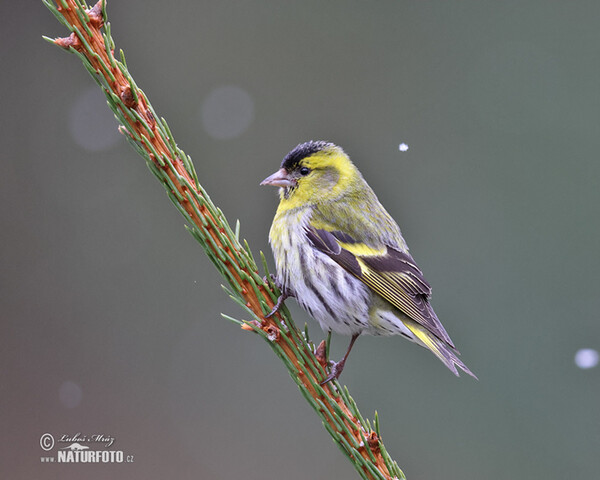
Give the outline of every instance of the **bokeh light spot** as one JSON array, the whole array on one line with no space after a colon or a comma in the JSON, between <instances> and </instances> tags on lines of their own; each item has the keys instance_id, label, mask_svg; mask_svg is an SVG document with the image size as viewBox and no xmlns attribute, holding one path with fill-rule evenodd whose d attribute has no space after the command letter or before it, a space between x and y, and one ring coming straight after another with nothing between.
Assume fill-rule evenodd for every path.
<instances>
[{"instance_id":1,"label":"bokeh light spot","mask_svg":"<svg viewBox=\"0 0 600 480\"><path fill-rule=\"evenodd\" d=\"M59 387L59 398L62 405L68 408L74 408L80 405L82 398L82 390L80 386L74 382L70 381L66 381Z\"/></svg>"},{"instance_id":2,"label":"bokeh light spot","mask_svg":"<svg viewBox=\"0 0 600 480\"><path fill-rule=\"evenodd\" d=\"M405 143L400 143L399 146L399 151L404 152L405 152L409 150L409 146Z\"/></svg>"},{"instance_id":3,"label":"bokeh light spot","mask_svg":"<svg viewBox=\"0 0 600 480\"><path fill-rule=\"evenodd\" d=\"M113 147L120 140L121 136L118 132L118 124L109 108L107 108L105 96L95 85L81 92L72 105L69 114L69 119L68 123L69 131L74 141L81 147L89 151L101 151Z\"/></svg>"},{"instance_id":4,"label":"bokeh light spot","mask_svg":"<svg viewBox=\"0 0 600 480\"><path fill-rule=\"evenodd\" d=\"M600 354L596 350L588 348L584 348L577 351L575 355L575 363L579 368L584 369L589 369L597 366L599 362L600 358Z\"/></svg>"},{"instance_id":5,"label":"bokeh light spot","mask_svg":"<svg viewBox=\"0 0 600 480\"><path fill-rule=\"evenodd\" d=\"M221 139L230 139L241 135L249 126L254 118L254 102L250 95L244 90L235 86L223 86L215 89L209 93L202 104L201 111L202 123L206 132L214 138Z\"/></svg>"}]
</instances>

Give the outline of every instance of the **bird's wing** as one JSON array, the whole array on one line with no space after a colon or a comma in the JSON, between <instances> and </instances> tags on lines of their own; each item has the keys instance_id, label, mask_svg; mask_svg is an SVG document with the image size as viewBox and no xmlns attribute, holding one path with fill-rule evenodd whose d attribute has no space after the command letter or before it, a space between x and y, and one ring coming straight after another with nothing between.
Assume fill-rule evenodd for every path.
<instances>
[{"instance_id":1,"label":"bird's wing","mask_svg":"<svg viewBox=\"0 0 600 480\"><path fill-rule=\"evenodd\" d=\"M451 339L438 319L429 302L431 287L424 278L422 273L409 253L384 245L378 250L356 240L346 233L337 231L328 231L308 226L306 235L314 248L327 255L333 260L398 309L442 340L454 347Z\"/></svg>"}]
</instances>

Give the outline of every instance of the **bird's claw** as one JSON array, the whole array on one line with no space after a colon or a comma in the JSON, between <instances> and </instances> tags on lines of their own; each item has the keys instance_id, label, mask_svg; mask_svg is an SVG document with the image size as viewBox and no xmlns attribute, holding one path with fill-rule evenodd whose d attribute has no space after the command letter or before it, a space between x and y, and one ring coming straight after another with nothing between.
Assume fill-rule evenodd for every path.
<instances>
[{"instance_id":1,"label":"bird's claw","mask_svg":"<svg viewBox=\"0 0 600 480\"><path fill-rule=\"evenodd\" d=\"M267 319L273 316L279 309L283 303L285 295L283 293L278 299L276 303L270 313L266 314L264 318Z\"/></svg>"},{"instance_id":2,"label":"bird's claw","mask_svg":"<svg viewBox=\"0 0 600 480\"><path fill-rule=\"evenodd\" d=\"M288 298L295 295L285 287L274 274L269 274L269 277L272 283L279 289L281 293L277 300L277 301L270 313L266 314L264 318L266 319L272 317L281 307L284 301ZM263 280L265 284L269 283L267 280L267 276L263 276Z\"/></svg>"},{"instance_id":3,"label":"bird's claw","mask_svg":"<svg viewBox=\"0 0 600 480\"><path fill-rule=\"evenodd\" d=\"M290 291L284 290L279 297L271 312L266 315L265 314L265 318L269 318L275 314L281 307L286 299L294 296Z\"/></svg>"},{"instance_id":4,"label":"bird's claw","mask_svg":"<svg viewBox=\"0 0 600 480\"><path fill-rule=\"evenodd\" d=\"M337 380L341 374L344 368L345 362L344 360L337 362L330 361L329 363L331 366L329 375L319 384L322 386L333 380Z\"/></svg>"},{"instance_id":5,"label":"bird's claw","mask_svg":"<svg viewBox=\"0 0 600 480\"><path fill-rule=\"evenodd\" d=\"M356 340L360 334L358 333L353 334L353 335L347 350L343 358L338 362L329 361L330 369L330 374L319 384L322 386L335 379L338 379L344 369L345 363L354 344Z\"/></svg>"}]
</instances>

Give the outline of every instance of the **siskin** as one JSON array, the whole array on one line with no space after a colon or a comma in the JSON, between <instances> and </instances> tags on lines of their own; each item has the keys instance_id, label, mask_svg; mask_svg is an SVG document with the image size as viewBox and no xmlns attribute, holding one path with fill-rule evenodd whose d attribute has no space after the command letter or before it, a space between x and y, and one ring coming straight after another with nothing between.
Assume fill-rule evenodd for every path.
<instances>
[{"instance_id":1,"label":"siskin","mask_svg":"<svg viewBox=\"0 0 600 480\"><path fill-rule=\"evenodd\" d=\"M457 366L469 375L476 377L460 359L452 341L429 303L431 288L410 254L397 224L386 211L349 157L339 146L323 141L310 141L299 145L286 155L279 170L260 183L279 187L280 202L269 235L277 269L277 282L283 292L271 314L275 313L287 297L292 296L325 330L352 336L348 349L339 363L331 362L330 374L323 380L322 385L339 377L354 343L360 334L381 335L401 335L433 352L458 377Z\"/></svg>"}]
</instances>

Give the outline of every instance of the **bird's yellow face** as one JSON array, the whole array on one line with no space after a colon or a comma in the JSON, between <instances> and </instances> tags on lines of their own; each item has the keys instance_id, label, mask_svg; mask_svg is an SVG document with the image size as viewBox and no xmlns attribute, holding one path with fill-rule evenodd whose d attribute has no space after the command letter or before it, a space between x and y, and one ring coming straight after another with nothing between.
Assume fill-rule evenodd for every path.
<instances>
[{"instance_id":1,"label":"bird's yellow face","mask_svg":"<svg viewBox=\"0 0 600 480\"><path fill-rule=\"evenodd\" d=\"M279 170L264 180L260 185L270 185L280 187L280 210L286 210L308 205L336 200L349 191L358 171L349 158L341 148L327 142L308 142L297 147L285 157Z\"/></svg>"}]
</instances>

